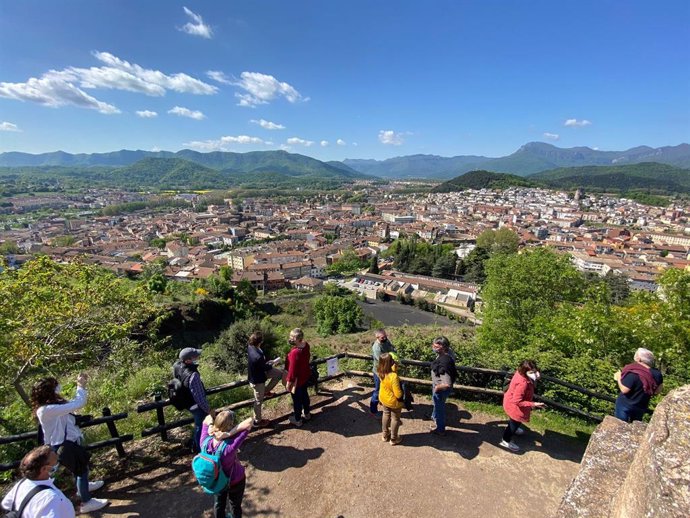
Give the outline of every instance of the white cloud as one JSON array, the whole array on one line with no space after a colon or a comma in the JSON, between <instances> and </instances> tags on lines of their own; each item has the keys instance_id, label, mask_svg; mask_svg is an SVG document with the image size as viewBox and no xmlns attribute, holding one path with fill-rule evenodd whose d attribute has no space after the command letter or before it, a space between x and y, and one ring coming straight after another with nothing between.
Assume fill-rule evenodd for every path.
<instances>
[{"instance_id":1,"label":"white cloud","mask_svg":"<svg viewBox=\"0 0 690 518\"><path fill-rule=\"evenodd\" d=\"M397 133L392 130L380 130L378 136L379 141L384 144L389 145L393 145L398 146L404 144L403 133Z\"/></svg>"},{"instance_id":2,"label":"white cloud","mask_svg":"<svg viewBox=\"0 0 690 518\"><path fill-rule=\"evenodd\" d=\"M121 112L116 106L99 100L88 94L83 90L96 89L109 89L130 91L152 96L164 96L167 90L202 95L210 95L218 92L218 88L183 73L168 75L158 70L146 69L136 64L132 64L109 53L95 51L92 55L106 66L85 68L71 67L61 70L50 70L38 78L33 77L22 83L0 82L0 97L32 102L51 107L58 107L70 105L96 110L105 114L115 114Z\"/></svg>"},{"instance_id":3,"label":"white cloud","mask_svg":"<svg viewBox=\"0 0 690 518\"><path fill-rule=\"evenodd\" d=\"M21 132L21 131L17 125L10 122L4 121L0 123L0 131L9 132Z\"/></svg>"},{"instance_id":4,"label":"white cloud","mask_svg":"<svg viewBox=\"0 0 690 518\"><path fill-rule=\"evenodd\" d=\"M311 147L314 143L313 141L307 140L297 137L292 137L287 139L286 143L289 145L301 145L307 147Z\"/></svg>"},{"instance_id":5,"label":"white cloud","mask_svg":"<svg viewBox=\"0 0 690 518\"><path fill-rule=\"evenodd\" d=\"M336 144L340 146L345 146L347 145L345 140L341 139L337 139Z\"/></svg>"},{"instance_id":6,"label":"white cloud","mask_svg":"<svg viewBox=\"0 0 690 518\"><path fill-rule=\"evenodd\" d=\"M261 104L267 104L271 101L279 97L283 97L291 103L309 100L303 97L293 86L285 82L281 82L271 75L254 72L242 72L239 80L230 83L243 89L246 93L237 92L235 96L239 99L238 106L254 107ZM217 73L213 73L218 77ZM222 77L226 79L224 75Z\"/></svg>"},{"instance_id":7,"label":"white cloud","mask_svg":"<svg viewBox=\"0 0 690 518\"><path fill-rule=\"evenodd\" d=\"M180 116L190 118L197 120L203 120L206 116L200 111L191 110L184 107L176 106L167 112L171 114Z\"/></svg>"},{"instance_id":8,"label":"white cloud","mask_svg":"<svg viewBox=\"0 0 690 518\"><path fill-rule=\"evenodd\" d=\"M69 105L96 110L104 114L115 114L120 113L119 109L113 105L99 100L91 96L61 76L61 72L50 71L39 78L30 78L24 83L14 83L0 82L0 97L32 102L55 108Z\"/></svg>"},{"instance_id":9,"label":"white cloud","mask_svg":"<svg viewBox=\"0 0 690 518\"><path fill-rule=\"evenodd\" d=\"M321 147L327 147L329 144L330 143L326 140L321 140L320 143Z\"/></svg>"},{"instance_id":10,"label":"white cloud","mask_svg":"<svg viewBox=\"0 0 690 518\"><path fill-rule=\"evenodd\" d=\"M154 152L160 152L161 150L161 148L157 146L155 146L149 151Z\"/></svg>"},{"instance_id":11,"label":"white cloud","mask_svg":"<svg viewBox=\"0 0 690 518\"><path fill-rule=\"evenodd\" d=\"M237 136L223 136L219 139L215 140L197 141L193 141L182 144L187 147L201 151L228 151L232 149L233 145L267 145L269 143L258 137L254 137L245 135L241 135Z\"/></svg>"},{"instance_id":12,"label":"white cloud","mask_svg":"<svg viewBox=\"0 0 690 518\"><path fill-rule=\"evenodd\" d=\"M286 144L282 144L278 147L282 150L285 151L291 151L292 149L292 147Z\"/></svg>"},{"instance_id":13,"label":"white cloud","mask_svg":"<svg viewBox=\"0 0 690 518\"><path fill-rule=\"evenodd\" d=\"M547 139L556 141L560 139L560 135L552 133L547 132L543 132L543 137Z\"/></svg>"},{"instance_id":14,"label":"white cloud","mask_svg":"<svg viewBox=\"0 0 690 518\"><path fill-rule=\"evenodd\" d=\"M285 126L280 124L275 123L262 119L257 120L253 119L249 122L260 125L263 128L269 130L280 130L285 129Z\"/></svg>"},{"instance_id":15,"label":"white cloud","mask_svg":"<svg viewBox=\"0 0 690 518\"><path fill-rule=\"evenodd\" d=\"M157 112L148 110L143 110L139 111L136 111L136 115L142 118L154 118L158 116Z\"/></svg>"},{"instance_id":16,"label":"white cloud","mask_svg":"<svg viewBox=\"0 0 690 518\"><path fill-rule=\"evenodd\" d=\"M574 118L572 119L568 119L564 122L564 126L569 127L581 127L588 126L592 124L589 120L584 119L582 120L578 120Z\"/></svg>"},{"instance_id":17,"label":"white cloud","mask_svg":"<svg viewBox=\"0 0 690 518\"><path fill-rule=\"evenodd\" d=\"M205 38L210 39L213 34L211 27L209 25L205 24L201 16L193 12L186 7L183 7L185 13L191 20L182 27L177 29L188 34Z\"/></svg>"},{"instance_id":18,"label":"white cloud","mask_svg":"<svg viewBox=\"0 0 690 518\"><path fill-rule=\"evenodd\" d=\"M234 81L223 73L222 71L207 71L207 76L212 79L220 83L229 85L233 85Z\"/></svg>"}]
</instances>

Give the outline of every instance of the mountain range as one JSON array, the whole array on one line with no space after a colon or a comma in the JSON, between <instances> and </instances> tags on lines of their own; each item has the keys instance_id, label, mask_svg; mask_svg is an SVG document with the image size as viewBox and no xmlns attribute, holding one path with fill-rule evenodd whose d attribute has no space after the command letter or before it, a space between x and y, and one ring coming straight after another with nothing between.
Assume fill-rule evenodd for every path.
<instances>
[{"instance_id":1,"label":"mountain range","mask_svg":"<svg viewBox=\"0 0 690 518\"><path fill-rule=\"evenodd\" d=\"M690 144L653 148L646 146L641 146L622 151L601 151L586 147L560 148L543 142L532 142L524 145L511 155L495 158L479 156L466 156L444 157L432 155L417 155L397 157L381 161L373 160L357 160L345 159L343 163L360 172L384 178L429 178L446 179L455 177L469 171L484 170L526 176L544 171L565 167L620 165L648 162L662 163L690 169Z\"/></svg>"}]
</instances>

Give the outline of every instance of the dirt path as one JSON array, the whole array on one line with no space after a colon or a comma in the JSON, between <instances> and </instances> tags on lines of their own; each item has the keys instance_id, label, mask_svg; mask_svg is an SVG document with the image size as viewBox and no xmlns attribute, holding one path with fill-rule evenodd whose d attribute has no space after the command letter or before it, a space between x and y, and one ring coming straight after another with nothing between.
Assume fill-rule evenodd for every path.
<instances>
[{"instance_id":1,"label":"dirt path","mask_svg":"<svg viewBox=\"0 0 690 518\"><path fill-rule=\"evenodd\" d=\"M497 447L504 422L483 414L472 414L449 403L449 431L445 438L429 434L429 422L422 417L432 409L429 401L418 401L413 412L403 412L402 444L394 447L380 441L380 421L368 415L369 389L359 387L348 379L322 388L322 396L311 399L316 403L312 421L301 428L288 427L286 419L276 422L274 428L255 432L243 447L240 457L247 467L247 487L243 505L244 515L298 518L364 518L390 516L409 517L447 516L508 518L529 515L536 518L549 516L556 508L566 487L576 473L585 445L552 432L542 435L531 431L518 439L525 451L517 456ZM133 455L132 467L139 464L126 478L110 481L103 495L113 501L102 517L186 518L211 516L212 498L201 491L191 476L189 465L192 456L183 454L180 444L164 444L151 440L139 442ZM166 458L163 463L152 461L151 448ZM276 417L287 408L273 409Z\"/></svg>"}]
</instances>

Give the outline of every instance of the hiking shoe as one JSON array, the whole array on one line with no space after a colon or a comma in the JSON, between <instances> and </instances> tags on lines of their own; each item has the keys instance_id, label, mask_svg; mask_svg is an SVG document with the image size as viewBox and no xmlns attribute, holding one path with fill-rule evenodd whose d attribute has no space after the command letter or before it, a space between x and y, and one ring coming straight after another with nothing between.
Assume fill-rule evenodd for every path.
<instances>
[{"instance_id":1,"label":"hiking shoe","mask_svg":"<svg viewBox=\"0 0 690 518\"><path fill-rule=\"evenodd\" d=\"M253 422L252 426L255 428L262 428L268 426L270 423L270 421L266 419L262 419L259 421L253 421Z\"/></svg>"},{"instance_id":2,"label":"hiking shoe","mask_svg":"<svg viewBox=\"0 0 690 518\"><path fill-rule=\"evenodd\" d=\"M499 444L500 446L505 448L513 452L517 452L521 450L520 449L514 442L507 442L503 439Z\"/></svg>"},{"instance_id":3,"label":"hiking shoe","mask_svg":"<svg viewBox=\"0 0 690 518\"><path fill-rule=\"evenodd\" d=\"M390 444L394 446L399 444L402 442L402 438L400 437L393 439L390 440Z\"/></svg>"},{"instance_id":4,"label":"hiking shoe","mask_svg":"<svg viewBox=\"0 0 690 518\"><path fill-rule=\"evenodd\" d=\"M98 490L104 486L104 481L100 480L98 481L92 481L88 483L88 488L89 492L94 492Z\"/></svg>"},{"instance_id":5,"label":"hiking shoe","mask_svg":"<svg viewBox=\"0 0 690 518\"><path fill-rule=\"evenodd\" d=\"M303 419L304 421L308 421L311 420L312 417L310 413L306 413L305 415L304 413Z\"/></svg>"},{"instance_id":6,"label":"hiking shoe","mask_svg":"<svg viewBox=\"0 0 690 518\"><path fill-rule=\"evenodd\" d=\"M87 513L99 510L103 508L109 504L109 501L105 499L92 498L85 503L80 506L80 514Z\"/></svg>"},{"instance_id":7,"label":"hiking shoe","mask_svg":"<svg viewBox=\"0 0 690 518\"><path fill-rule=\"evenodd\" d=\"M525 430L521 427L519 427L514 433L519 436L524 434L525 432Z\"/></svg>"},{"instance_id":8,"label":"hiking shoe","mask_svg":"<svg viewBox=\"0 0 690 518\"><path fill-rule=\"evenodd\" d=\"M303 422L300 418L299 420L297 419L293 416L292 415L289 419L290 424L291 424L297 427L301 427L303 424Z\"/></svg>"}]
</instances>

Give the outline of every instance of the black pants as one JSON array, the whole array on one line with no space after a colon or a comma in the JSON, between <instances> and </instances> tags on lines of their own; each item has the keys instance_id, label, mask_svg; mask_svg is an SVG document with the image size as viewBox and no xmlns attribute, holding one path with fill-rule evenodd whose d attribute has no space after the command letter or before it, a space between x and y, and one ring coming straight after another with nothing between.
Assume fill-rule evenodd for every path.
<instances>
[{"instance_id":1,"label":"black pants","mask_svg":"<svg viewBox=\"0 0 690 518\"><path fill-rule=\"evenodd\" d=\"M513 436L519 427L520 427L521 423L512 419L509 419L509 422L504 432L503 437L503 441L510 442Z\"/></svg>"},{"instance_id":2,"label":"black pants","mask_svg":"<svg viewBox=\"0 0 690 518\"><path fill-rule=\"evenodd\" d=\"M295 420L300 420L302 416L303 411L305 416L310 414L310 400L308 392L308 387L306 384L296 388L294 393L291 394L293 403L294 414Z\"/></svg>"},{"instance_id":3,"label":"black pants","mask_svg":"<svg viewBox=\"0 0 690 518\"><path fill-rule=\"evenodd\" d=\"M226 518L226 509L227 501L229 500L231 504L233 518L242 518L242 513L241 506L245 490L246 482L246 478L244 478L239 482L229 486L224 490L214 496L214 518Z\"/></svg>"}]
</instances>

